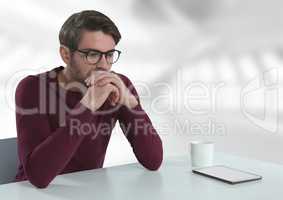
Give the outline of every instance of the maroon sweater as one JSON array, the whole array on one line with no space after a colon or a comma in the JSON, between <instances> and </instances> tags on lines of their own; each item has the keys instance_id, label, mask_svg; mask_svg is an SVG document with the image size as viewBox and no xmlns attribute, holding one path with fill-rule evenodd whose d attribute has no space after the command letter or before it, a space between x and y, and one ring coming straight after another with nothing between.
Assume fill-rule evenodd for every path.
<instances>
[{"instance_id":1,"label":"maroon sweater","mask_svg":"<svg viewBox=\"0 0 283 200\"><path fill-rule=\"evenodd\" d=\"M28 76L21 81L17 87L15 96L16 100L16 119L18 142L18 151L20 163L15 181L29 180L34 185L39 188L47 187L50 182L54 179L56 175L61 174L84 170L102 168L108 143L117 119L124 134L129 142L138 161L146 168L150 170L156 170L160 167L163 157L162 141L154 129L148 116L142 108L137 93L130 80L124 75L118 74L122 80L132 93L137 97L139 104L135 107L131 109L121 105L114 107L106 101L97 112L92 112L81 104L80 101L83 96L82 92L77 92L66 90L59 86L57 79L57 73L65 68L60 66L50 71L36 75ZM81 112L75 113L80 108Z\"/></svg>"}]
</instances>

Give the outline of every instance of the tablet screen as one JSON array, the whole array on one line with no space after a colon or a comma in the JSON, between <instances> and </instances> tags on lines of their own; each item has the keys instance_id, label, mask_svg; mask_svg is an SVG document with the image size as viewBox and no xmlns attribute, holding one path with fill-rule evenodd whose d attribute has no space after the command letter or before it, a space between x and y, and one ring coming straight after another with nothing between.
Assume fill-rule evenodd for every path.
<instances>
[{"instance_id":1,"label":"tablet screen","mask_svg":"<svg viewBox=\"0 0 283 200\"><path fill-rule=\"evenodd\" d=\"M242 171L224 166L213 166L204 168L198 169L194 169L193 172L199 174L227 182L233 184L245 182L249 181L258 180L262 178L261 176L251 173Z\"/></svg>"}]
</instances>

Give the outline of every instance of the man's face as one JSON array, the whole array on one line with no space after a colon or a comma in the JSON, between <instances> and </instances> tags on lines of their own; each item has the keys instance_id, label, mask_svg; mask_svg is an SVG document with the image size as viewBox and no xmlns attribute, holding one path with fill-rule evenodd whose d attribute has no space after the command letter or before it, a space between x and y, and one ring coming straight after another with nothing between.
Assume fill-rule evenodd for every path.
<instances>
[{"instance_id":1,"label":"man's face","mask_svg":"<svg viewBox=\"0 0 283 200\"><path fill-rule=\"evenodd\" d=\"M107 62L104 54L99 62L95 64L89 64L84 54L77 51L76 51L72 53L71 58L69 65L70 71L72 75L72 76L76 81L83 82L91 73L93 71L99 70L110 71L112 65ZM101 31L83 31L82 34L81 39L78 45L78 50L94 49L102 52L106 52L110 50L115 49L115 42L111 35L106 34Z\"/></svg>"}]
</instances>

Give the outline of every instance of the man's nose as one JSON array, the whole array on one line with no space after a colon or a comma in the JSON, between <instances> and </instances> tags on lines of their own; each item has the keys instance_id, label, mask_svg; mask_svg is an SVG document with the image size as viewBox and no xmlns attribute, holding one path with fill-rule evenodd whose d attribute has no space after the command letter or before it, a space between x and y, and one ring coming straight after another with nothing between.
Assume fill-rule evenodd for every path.
<instances>
[{"instance_id":1,"label":"man's nose","mask_svg":"<svg viewBox=\"0 0 283 200\"><path fill-rule=\"evenodd\" d=\"M103 70L107 70L105 71L109 70L110 66L107 61L105 55L102 55L101 58L97 64L97 68L99 68Z\"/></svg>"}]
</instances>

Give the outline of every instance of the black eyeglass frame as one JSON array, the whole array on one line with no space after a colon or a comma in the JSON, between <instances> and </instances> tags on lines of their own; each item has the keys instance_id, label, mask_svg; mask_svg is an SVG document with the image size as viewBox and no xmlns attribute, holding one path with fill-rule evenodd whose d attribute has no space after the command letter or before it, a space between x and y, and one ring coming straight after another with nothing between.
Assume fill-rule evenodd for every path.
<instances>
[{"instance_id":1,"label":"black eyeglass frame","mask_svg":"<svg viewBox=\"0 0 283 200\"><path fill-rule=\"evenodd\" d=\"M72 49L73 52L76 51L80 53L84 54L86 60L91 64L97 64L101 59L104 54L106 59L106 61L109 63L107 64L112 64L116 63L119 59L122 52L120 50L114 49L104 52L100 51L96 49ZM100 56L98 60L94 63L90 62L89 61L88 57L90 53L93 53L91 52L95 52L100 54ZM107 59L107 54L111 53L112 52L117 52L118 54L117 59L113 62L109 62Z\"/></svg>"}]
</instances>

